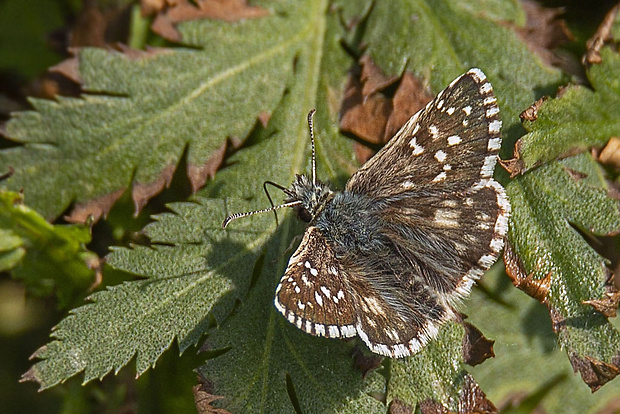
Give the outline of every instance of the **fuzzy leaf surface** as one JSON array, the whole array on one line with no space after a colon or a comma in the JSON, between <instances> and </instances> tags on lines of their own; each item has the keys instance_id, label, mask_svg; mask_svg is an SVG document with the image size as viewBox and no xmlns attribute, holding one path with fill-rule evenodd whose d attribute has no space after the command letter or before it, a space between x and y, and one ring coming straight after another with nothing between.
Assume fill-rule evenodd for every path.
<instances>
[{"instance_id":1,"label":"fuzzy leaf surface","mask_svg":"<svg viewBox=\"0 0 620 414\"><path fill-rule=\"evenodd\" d=\"M439 375L441 394L425 395L430 379L409 375L403 365L387 389L385 376L374 373L365 381L348 356L354 343L311 337L288 323L273 306L274 291L303 227L286 214L280 216L281 223L275 232L272 217L265 215L234 221L224 232L219 227L226 214L269 206L260 189L264 179L287 185L297 173L308 172L310 147L305 114L312 108L318 108L315 120L319 178L342 184L356 168L350 142L337 132L337 124L347 71L353 63L340 44L356 37L351 34L358 29L360 42L374 45L383 40L367 29L378 22L369 19L365 28L342 25L339 14L355 9L360 15L369 2L305 2L278 3L278 18L291 18L281 24L295 26L281 35L274 26L274 35L290 48L287 77L278 88L262 92L275 102L267 129L255 128L239 151L227 161L227 166L200 194L213 200L197 198L195 204L173 204L173 213L162 216L146 230L154 245L116 250L108 260L114 267L147 277L142 281L127 283L93 295L93 303L76 310L54 331L54 340L37 355L43 359L33 367L33 377L47 387L85 370L85 380L101 377L112 370L117 371L135 356L138 374L153 364L176 337L183 351L206 332L211 351L200 373L213 383L213 393L224 397L213 404L232 411L291 412L297 403L302 412L385 412L386 406L371 395L410 396L412 402L435 397L448 408L458 399L458 388L449 382L462 375L460 354L455 350L454 324L447 325L434 345L434 357L451 371ZM461 2L439 1L431 11L418 4L425 25L440 18L447 24L431 26L437 36L449 37L446 32L459 29L472 34L462 39L452 38L453 48L462 47L467 51L452 57L452 66L436 66L442 77L436 78L422 67L410 66L436 93L470 66L481 66L496 87L501 108L509 119L536 99L540 93L530 85L549 85L559 82L560 76L529 53L514 33L470 12L469 17L458 21L462 29L449 22L453 5ZM481 40L493 37L499 30L509 43L491 43L491 55L522 62L528 73L507 70L507 63L476 54ZM411 42L413 48L392 59L413 58L416 54L427 51L422 38ZM197 29L203 22L181 24L182 33L190 33L188 27ZM383 4L376 2L373 11L387 19ZM400 27L400 16L393 14L389 25ZM504 85L521 85L513 96ZM386 51L393 50L388 39L382 44ZM446 52L438 49L432 52L437 59ZM201 120L211 122L202 109Z\"/></svg>"},{"instance_id":2,"label":"fuzzy leaf surface","mask_svg":"<svg viewBox=\"0 0 620 414\"><path fill-rule=\"evenodd\" d=\"M73 203L85 208L91 204L100 205L104 215L122 192L130 188L137 204L141 204L165 185L186 150L189 167L204 165L228 137L244 138L254 125L260 112L270 113L280 98L286 79L292 72L291 61L305 33L297 29L307 18L303 9L286 3L264 2L270 13L267 17L232 23L215 20L192 21L178 27L183 37L183 47L123 52L92 48L80 49L76 56L76 77L81 81L84 94L81 98L59 98L55 101L31 100L35 110L16 114L6 127L6 136L20 145L0 151L0 172L13 166L15 173L1 185L14 190L23 188L31 206L47 218L55 218Z\"/></svg>"},{"instance_id":3,"label":"fuzzy leaf surface","mask_svg":"<svg viewBox=\"0 0 620 414\"><path fill-rule=\"evenodd\" d=\"M561 97L545 101L540 108L535 121L525 121L524 126L530 132L520 139L521 145L519 155L527 170L538 163L552 160L561 155L585 150L593 146L602 147L613 136L620 136L620 55L605 47L601 52L602 63L593 65L586 72L593 89L583 86L571 85L563 91Z\"/></svg>"},{"instance_id":4,"label":"fuzzy leaf surface","mask_svg":"<svg viewBox=\"0 0 620 414\"><path fill-rule=\"evenodd\" d=\"M565 349L574 366L576 360L591 359L615 366L620 365L620 333L605 316L583 302L589 300L605 298L609 278L608 261L592 249L580 233L599 235L608 235L620 232L620 203L609 195L609 189L602 169L589 154L584 154L547 164L513 180L506 188L514 210L508 237L521 264L525 278L541 285L544 293L541 299L547 304L561 346Z\"/></svg>"}]
</instances>

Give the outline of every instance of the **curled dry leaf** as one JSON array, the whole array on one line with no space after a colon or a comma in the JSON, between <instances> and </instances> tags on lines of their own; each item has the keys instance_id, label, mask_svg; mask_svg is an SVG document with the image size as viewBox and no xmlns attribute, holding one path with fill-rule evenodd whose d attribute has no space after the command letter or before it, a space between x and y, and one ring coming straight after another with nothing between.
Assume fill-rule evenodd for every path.
<instances>
[{"instance_id":1,"label":"curled dry leaf","mask_svg":"<svg viewBox=\"0 0 620 414\"><path fill-rule=\"evenodd\" d=\"M616 168L620 168L620 138L616 137L611 137L608 142L597 157L598 161L606 165L611 166Z\"/></svg>"},{"instance_id":2,"label":"curled dry leaf","mask_svg":"<svg viewBox=\"0 0 620 414\"><path fill-rule=\"evenodd\" d=\"M519 116L522 122L524 121L528 121L532 122L537 120L538 116L538 111L542 105L548 98L548 96L544 96L538 100L520 114Z\"/></svg>"},{"instance_id":3,"label":"curled dry leaf","mask_svg":"<svg viewBox=\"0 0 620 414\"><path fill-rule=\"evenodd\" d=\"M355 73L350 73L341 110L340 129L344 132L351 133L367 143L374 145L381 145L387 142L400 128L408 119L432 99L422 82L409 73L404 73L402 78L385 76L381 69L376 66L370 57L365 56L360 60L361 70L359 76ZM355 150L358 161L363 164L375 153L366 146L355 144ZM392 97L388 91L397 81L398 84Z\"/></svg>"},{"instance_id":4,"label":"curled dry leaf","mask_svg":"<svg viewBox=\"0 0 620 414\"><path fill-rule=\"evenodd\" d=\"M196 6L188 0L177 0L174 5L170 5L159 13L152 24L152 30L168 40L176 42L181 41L181 34L176 30L175 25L181 22L208 18L221 20L232 22L244 19L249 19L263 17L270 13L266 10L259 7L249 6L246 0L195 0Z\"/></svg>"},{"instance_id":5,"label":"curled dry leaf","mask_svg":"<svg viewBox=\"0 0 620 414\"><path fill-rule=\"evenodd\" d=\"M610 364L590 357L589 356L581 357L576 354L571 354L569 358L575 373L579 372L583 380L590 388L594 393L602 386L616 377L620 372L620 354L616 355L612 360Z\"/></svg>"},{"instance_id":6,"label":"curled dry leaf","mask_svg":"<svg viewBox=\"0 0 620 414\"><path fill-rule=\"evenodd\" d=\"M494 404L488 399L471 375L467 374L464 378L459 395L457 414L491 414L499 412ZM432 400L426 400L419 403L421 414L452 414L453 412L449 410L441 404Z\"/></svg>"},{"instance_id":7,"label":"curled dry leaf","mask_svg":"<svg viewBox=\"0 0 620 414\"><path fill-rule=\"evenodd\" d=\"M361 74L360 79L363 86L362 93L363 98L366 99L372 95L385 90L387 88L398 81L398 76L387 76L380 67L376 65L370 56L365 55L360 58Z\"/></svg>"},{"instance_id":8,"label":"curled dry leaf","mask_svg":"<svg viewBox=\"0 0 620 414\"><path fill-rule=\"evenodd\" d=\"M593 36L586 42L587 50L583 58L583 63L589 65L602 63L602 59L600 53L601 48L607 43L613 41L612 28L617 15L620 10L620 4L618 4L609 11L601 24Z\"/></svg>"},{"instance_id":9,"label":"curled dry leaf","mask_svg":"<svg viewBox=\"0 0 620 414\"><path fill-rule=\"evenodd\" d=\"M608 318L612 317L616 317L619 303L620 303L620 292L616 286L614 274L610 272L610 274L605 285L605 291L602 297L598 299L594 299L583 301L583 303L591 306L596 310Z\"/></svg>"},{"instance_id":10,"label":"curled dry leaf","mask_svg":"<svg viewBox=\"0 0 620 414\"><path fill-rule=\"evenodd\" d=\"M200 414L230 414L229 411L222 408L216 408L211 405L213 402L223 398L222 396L212 395L212 386L208 380L199 375L198 378L199 384L194 386L192 389L197 412Z\"/></svg>"}]
</instances>

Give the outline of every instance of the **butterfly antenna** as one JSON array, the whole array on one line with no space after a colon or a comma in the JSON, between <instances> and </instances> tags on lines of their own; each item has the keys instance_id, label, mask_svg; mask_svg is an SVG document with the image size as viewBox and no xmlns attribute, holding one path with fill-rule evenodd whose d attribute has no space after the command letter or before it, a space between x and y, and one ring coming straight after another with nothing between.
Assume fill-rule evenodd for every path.
<instances>
[{"instance_id":1,"label":"butterfly antenna","mask_svg":"<svg viewBox=\"0 0 620 414\"><path fill-rule=\"evenodd\" d=\"M277 227L278 225L278 218L275 206L269 193L267 187L267 185L271 185L278 189L279 189L285 193L290 196L291 194L288 189L278 184L268 180L263 183L263 188L272 207L274 212L276 224Z\"/></svg>"},{"instance_id":2,"label":"butterfly antenna","mask_svg":"<svg viewBox=\"0 0 620 414\"><path fill-rule=\"evenodd\" d=\"M312 178L313 186L317 187L316 186L316 158L315 143L313 129L313 116L317 109L312 109L308 114L308 124L311 141L312 155L311 161L312 163Z\"/></svg>"},{"instance_id":3,"label":"butterfly antenna","mask_svg":"<svg viewBox=\"0 0 620 414\"><path fill-rule=\"evenodd\" d=\"M223 228L226 228L229 223L233 220L240 218L262 213L267 212L274 211L281 208L292 207L298 205L302 203L300 200L291 202L265 209L258 210L249 212L240 213L236 213L232 215L227 217L224 221L222 225Z\"/></svg>"}]
</instances>

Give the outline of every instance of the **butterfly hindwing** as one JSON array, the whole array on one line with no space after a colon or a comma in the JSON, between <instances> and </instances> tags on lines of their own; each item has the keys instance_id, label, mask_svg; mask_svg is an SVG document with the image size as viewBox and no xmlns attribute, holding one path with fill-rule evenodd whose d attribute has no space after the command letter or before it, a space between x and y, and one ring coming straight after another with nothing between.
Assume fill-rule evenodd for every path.
<instances>
[{"instance_id":1,"label":"butterfly hindwing","mask_svg":"<svg viewBox=\"0 0 620 414\"><path fill-rule=\"evenodd\" d=\"M350 337L356 334L354 326L356 319L354 300L345 275L342 272L340 264L335 257L333 251L321 232L315 227L311 226L306 231L300 245L289 261L288 266L276 290L275 304L277 308L288 320L299 328L314 335L332 337Z\"/></svg>"}]
</instances>

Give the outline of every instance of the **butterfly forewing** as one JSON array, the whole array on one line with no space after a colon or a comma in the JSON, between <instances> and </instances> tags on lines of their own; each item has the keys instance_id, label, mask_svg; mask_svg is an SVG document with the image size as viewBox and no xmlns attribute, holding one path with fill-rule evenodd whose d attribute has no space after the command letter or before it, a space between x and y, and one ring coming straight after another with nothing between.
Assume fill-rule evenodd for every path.
<instances>
[{"instance_id":1,"label":"butterfly forewing","mask_svg":"<svg viewBox=\"0 0 620 414\"><path fill-rule=\"evenodd\" d=\"M473 69L457 79L409 120L384 148L366 163L347 183L346 190L356 193L363 193L376 198L382 198L402 192L429 187L439 187L448 192L464 190L480 179L492 177L498 151L501 145L499 111L492 87L482 72L477 69Z\"/></svg>"},{"instance_id":2,"label":"butterfly forewing","mask_svg":"<svg viewBox=\"0 0 620 414\"><path fill-rule=\"evenodd\" d=\"M303 239L297 250L290 259L288 266L276 290L275 304L278 309L288 320L299 328L314 335L332 337L350 337L356 335L355 328L356 317L353 297L346 277L342 272L340 264L335 257L333 251L321 232L315 227L309 227L306 231Z\"/></svg>"}]
</instances>

